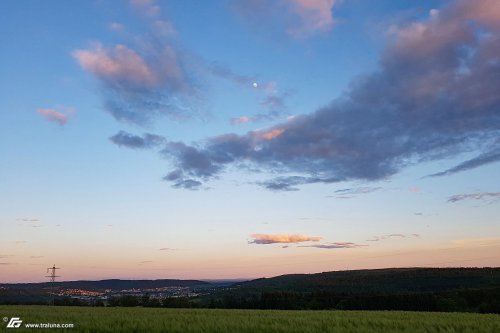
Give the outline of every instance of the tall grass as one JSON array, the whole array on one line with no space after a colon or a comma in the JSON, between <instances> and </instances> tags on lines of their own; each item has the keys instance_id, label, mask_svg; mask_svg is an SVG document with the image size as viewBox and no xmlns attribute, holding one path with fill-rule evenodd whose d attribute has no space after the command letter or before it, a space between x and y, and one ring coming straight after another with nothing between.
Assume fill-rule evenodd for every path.
<instances>
[{"instance_id":1,"label":"tall grass","mask_svg":"<svg viewBox=\"0 0 500 333\"><path fill-rule=\"evenodd\" d=\"M24 323L74 323L75 329L57 329L58 332L167 332L190 333L194 332L215 333L252 333L265 332L274 333L289 332L304 333L321 332L344 333L382 333L401 332L424 333L495 333L500 332L500 316L494 315L459 313L426 313L389 311L385 312L353 311L289 311L267 310L231 310L185 309L123 308L56 307L41 306L0 306L0 321L4 317L20 317ZM6 329L6 323L0 323L0 332L54 331L55 329L36 330L23 328L15 329Z\"/></svg>"}]
</instances>

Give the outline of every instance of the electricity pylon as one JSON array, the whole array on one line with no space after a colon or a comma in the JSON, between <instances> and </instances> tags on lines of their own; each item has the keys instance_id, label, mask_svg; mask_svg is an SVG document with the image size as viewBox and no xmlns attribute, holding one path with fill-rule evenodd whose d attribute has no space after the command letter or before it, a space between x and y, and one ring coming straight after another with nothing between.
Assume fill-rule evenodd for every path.
<instances>
[{"instance_id":1,"label":"electricity pylon","mask_svg":"<svg viewBox=\"0 0 500 333\"><path fill-rule=\"evenodd\" d=\"M47 275L44 277L48 277L50 279L51 287L50 286L51 294L51 304L54 305L55 289L55 281L57 277L61 277L56 275L56 270L62 268L57 268L54 263L53 267L51 267L47 268Z\"/></svg>"}]
</instances>

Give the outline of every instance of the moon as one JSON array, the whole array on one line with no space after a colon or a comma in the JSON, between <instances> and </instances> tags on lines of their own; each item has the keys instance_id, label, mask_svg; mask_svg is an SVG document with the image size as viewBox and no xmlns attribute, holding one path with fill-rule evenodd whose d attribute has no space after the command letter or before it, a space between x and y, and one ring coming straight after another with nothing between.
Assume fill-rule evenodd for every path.
<instances>
[{"instance_id":1,"label":"moon","mask_svg":"<svg viewBox=\"0 0 500 333\"><path fill-rule=\"evenodd\" d=\"M251 85L255 88L259 87L257 86L259 85L255 82Z\"/></svg>"}]
</instances>

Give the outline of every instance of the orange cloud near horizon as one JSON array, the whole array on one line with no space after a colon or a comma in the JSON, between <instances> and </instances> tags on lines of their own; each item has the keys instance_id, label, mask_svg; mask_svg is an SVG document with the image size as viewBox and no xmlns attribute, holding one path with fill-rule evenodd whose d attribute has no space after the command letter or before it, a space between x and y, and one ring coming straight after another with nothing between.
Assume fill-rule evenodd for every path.
<instances>
[{"instance_id":1,"label":"orange cloud near horizon","mask_svg":"<svg viewBox=\"0 0 500 333\"><path fill-rule=\"evenodd\" d=\"M254 239L249 243L258 244L263 244L286 243L295 243L312 241L314 242L319 241L322 237L314 237L305 235L295 234L253 234L250 236Z\"/></svg>"}]
</instances>

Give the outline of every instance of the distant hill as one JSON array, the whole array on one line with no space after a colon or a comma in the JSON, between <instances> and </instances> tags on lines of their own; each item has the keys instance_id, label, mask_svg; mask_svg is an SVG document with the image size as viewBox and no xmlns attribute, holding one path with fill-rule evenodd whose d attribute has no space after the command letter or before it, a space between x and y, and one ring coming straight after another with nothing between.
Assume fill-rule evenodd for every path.
<instances>
[{"instance_id":1,"label":"distant hill","mask_svg":"<svg viewBox=\"0 0 500 333\"><path fill-rule=\"evenodd\" d=\"M109 289L114 290L143 289L147 289L167 287L193 287L210 286L211 284L205 281L191 280L164 279L154 280L133 280L107 279L109 280L89 281L68 281L56 282L57 287L69 289L79 289L99 291ZM50 288L50 282L44 282L42 283L28 283L6 284L0 284L0 287L12 289L37 289Z\"/></svg>"},{"instance_id":2,"label":"distant hill","mask_svg":"<svg viewBox=\"0 0 500 333\"><path fill-rule=\"evenodd\" d=\"M313 274L292 274L235 283L231 281L166 280L127 280L75 281L57 282L59 288L99 291L110 290L107 306L195 307L253 309L312 309L373 310L438 311L500 313L500 268L393 268L387 269L336 271ZM25 283L23 284L0 284L0 304L47 304L49 283ZM119 291L135 289L140 291L164 287L191 287L195 292L191 295L175 289L172 294L163 295L162 299L145 297L140 293L124 293ZM54 301L57 305L95 306L99 304L86 300L61 296Z\"/></svg>"},{"instance_id":3,"label":"distant hill","mask_svg":"<svg viewBox=\"0 0 500 333\"><path fill-rule=\"evenodd\" d=\"M452 290L500 287L500 268L392 268L390 269L336 271L313 274L291 274L268 278L263 278L235 284L234 289L243 292L289 291L298 292L317 292L326 291L341 294L399 294L452 291Z\"/></svg>"}]
</instances>

